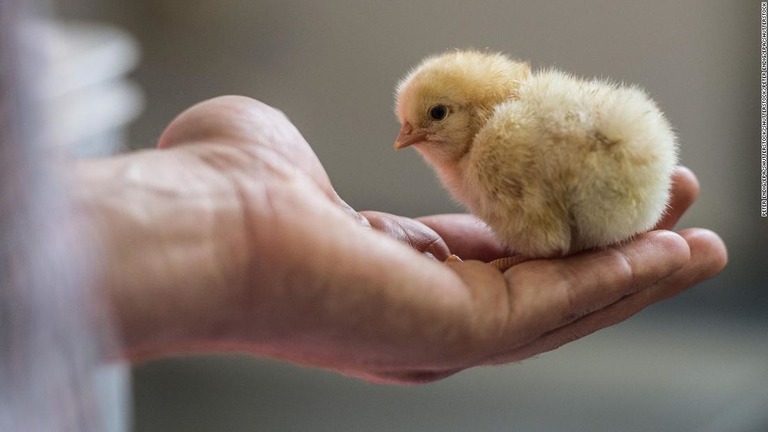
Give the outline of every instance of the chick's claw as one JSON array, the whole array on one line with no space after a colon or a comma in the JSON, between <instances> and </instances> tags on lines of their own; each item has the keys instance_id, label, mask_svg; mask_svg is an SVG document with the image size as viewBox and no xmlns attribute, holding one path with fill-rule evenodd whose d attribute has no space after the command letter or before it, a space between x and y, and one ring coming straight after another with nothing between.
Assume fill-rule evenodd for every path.
<instances>
[{"instance_id":1,"label":"chick's claw","mask_svg":"<svg viewBox=\"0 0 768 432\"><path fill-rule=\"evenodd\" d=\"M517 255L519 256L512 256L500 258L492 261L488 263L488 265L502 272L502 273L512 267L519 264L530 260L530 258L525 257ZM458 256L454 254L448 256L444 262L447 264L463 262L463 260Z\"/></svg>"},{"instance_id":2,"label":"chick's claw","mask_svg":"<svg viewBox=\"0 0 768 432\"><path fill-rule=\"evenodd\" d=\"M503 273L510 268L514 266L530 260L532 259L522 256L518 255L514 256L500 258L487 263L491 266L497 269Z\"/></svg>"}]
</instances>

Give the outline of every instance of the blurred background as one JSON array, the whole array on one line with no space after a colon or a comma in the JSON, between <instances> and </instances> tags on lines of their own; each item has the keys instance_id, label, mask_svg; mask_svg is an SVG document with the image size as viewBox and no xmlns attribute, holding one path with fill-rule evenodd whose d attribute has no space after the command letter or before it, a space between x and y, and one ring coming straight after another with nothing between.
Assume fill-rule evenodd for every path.
<instances>
[{"instance_id":1,"label":"blurred background","mask_svg":"<svg viewBox=\"0 0 768 432\"><path fill-rule=\"evenodd\" d=\"M81 158L152 147L166 124L188 106L213 96L242 93L284 110L314 148L341 196L356 209L374 209L411 216L459 210L415 152L391 150L399 126L392 112L394 87L398 79L424 56L456 47L498 50L530 62L534 68L557 67L585 77L602 76L642 86L658 101L679 134L683 162L698 175L703 191L680 225L714 228L729 246L730 264L719 277L612 328L521 364L467 371L437 384L410 388L376 386L328 373L259 359L231 356L170 359L139 365L133 369L134 431L470 431L768 431L768 220L759 218L759 3L743 1L518 1L482 0L470 2L419 1L209 0L56 0L56 57L67 77L51 82L52 106L69 132L69 148Z\"/></svg>"}]
</instances>

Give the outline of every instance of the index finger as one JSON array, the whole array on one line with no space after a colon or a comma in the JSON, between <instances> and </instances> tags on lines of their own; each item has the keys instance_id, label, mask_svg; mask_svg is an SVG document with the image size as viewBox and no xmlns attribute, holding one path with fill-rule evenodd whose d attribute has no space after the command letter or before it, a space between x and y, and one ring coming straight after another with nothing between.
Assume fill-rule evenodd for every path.
<instances>
[{"instance_id":1,"label":"index finger","mask_svg":"<svg viewBox=\"0 0 768 432\"><path fill-rule=\"evenodd\" d=\"M711 231L699 229L688 229L680 233L690 246L691 258L682 269L665 278L659 280L648 288L627 296L607 307L581 318L570 324L552 331L530 344L503 356L497 356L494 362L510 362L555 349L564 344L624 320L651 304L668 298L697 283L714 276L722 270L727 262L727 251L721 239Z\"/></svg>"},{"instance_id":2,"label":"index finger","mask_svg":"<svg viewBox=\"0 0 768 432\"><path fill-rule=\"evenodd\" d=\"M522 321L510 320L510 332L531 335L535 337L570 323L588 314L606 307L633 293L640 291L683 267L690 260L690 250L685 240L675 233L667 231L653 231L641 235L631 242L603 250L579 254L562 259L529 261L511 268L505 274L509 295L510 317L522 317Z\"/></svg>"}]
</instances>

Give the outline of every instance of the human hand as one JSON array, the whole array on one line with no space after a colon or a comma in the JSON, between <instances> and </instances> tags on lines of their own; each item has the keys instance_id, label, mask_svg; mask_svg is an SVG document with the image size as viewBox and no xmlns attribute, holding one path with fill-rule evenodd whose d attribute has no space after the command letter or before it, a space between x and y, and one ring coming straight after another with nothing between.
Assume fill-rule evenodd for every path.
<instances>
[{"instance_id":1,"label":"human hand","mask_svg":"<svg viewBox=\"0 0 768 432\"><path fill-rule=\"evenodd\" d=\"M476 365L514 361L546 351L629 317L655 301L661 300L719 272L726 263L725 247L716 234L705 230L668 231L695 198L697 187L694 176L684 168L677 172L672 209L657 229L622 245L555 260L535 260L516 265L503 274L482 262L504 256L504 252L480 222L468 215L440 215L415 220L376 212L355 212L338 197L319 161L303 138L284 116L261 103L242 97L223 97L197 105L176 118L160 139L161 150L146 151L108 160L83 163L79 170L84 191L79 200L104 245L107 283L125 342L124 353L134 359L188 352L238 351L326 368L377 382L415 383L435 380ZM452 252L469 261L441 263Z\"/></svg>"}]
</instances>

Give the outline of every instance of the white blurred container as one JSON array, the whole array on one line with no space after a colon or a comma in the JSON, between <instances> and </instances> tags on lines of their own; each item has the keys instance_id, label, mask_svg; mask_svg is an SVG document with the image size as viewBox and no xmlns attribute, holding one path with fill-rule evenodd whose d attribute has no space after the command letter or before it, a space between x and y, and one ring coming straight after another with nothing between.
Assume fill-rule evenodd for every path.
<instances>
[{"instance_id":1,"label":"white blurred container","mask_svg":"<svg viewBox=\"0 0 768 432\"><path fill-rule=\"evenodd\" d=\"M143 111L144 97L139 87L125 77L138 64L140 55L139 45L131 35L117 28L103 24L82 22L34 21L24 28L24 36L30 50L42 48L45 66L37 89L43 110L45 124L41 126L49 142L63 149L65 154L83 158L113 155L127 149L126 128ZM95 372L96 391L100 413L104 416L106 432L125 432L129 430L131 412L130 385L130 368L128 364L114 361L100 366Z\"/></svg>"},{"instance_id":2,"label":"white blurred container","mask_svg":"<svg viewBox=\"0 0 768 432\"><path fill-rule=\"evenodd\" d=\"M41 95L45 102L53 142L65 148L67 153L80 157L95 157L115 154L127 149L126 128L142 112L144 102L143 93L136 84L125 77L139 63L140 51L137 41L126 32L109 25L86 22L65 22L47 21L34 26L36 35L44 42L50 64L49 72L41 87Z\"/></svg>"}]
</instances>

